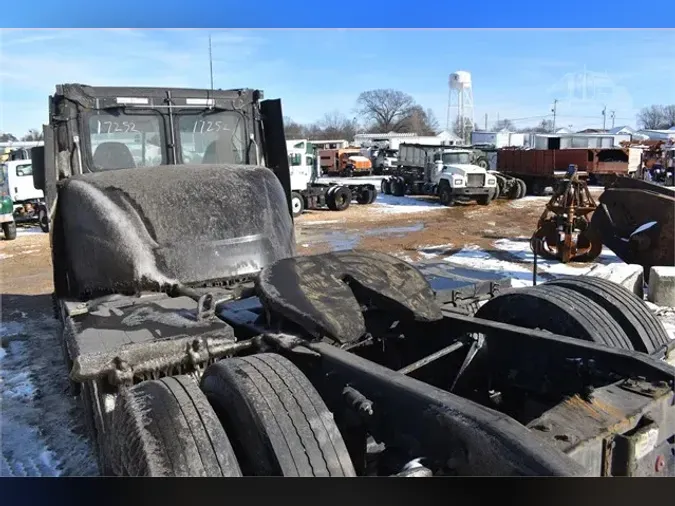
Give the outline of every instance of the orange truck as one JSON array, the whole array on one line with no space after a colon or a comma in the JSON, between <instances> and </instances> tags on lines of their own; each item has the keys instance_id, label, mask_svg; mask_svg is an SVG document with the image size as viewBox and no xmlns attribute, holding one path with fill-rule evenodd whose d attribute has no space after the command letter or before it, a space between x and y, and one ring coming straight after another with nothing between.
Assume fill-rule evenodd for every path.
<instances>
[{"instance_id":1,"label":"orange truck","mask_svg":"<svg viewBox=\"0 0 675 506\"><path fill-rule=\"evenodd\" d=\"M361 154L360 148L356 147L350 147L339 149L319 150L318 156L322 173L329 176L343 176L347 177L365 175L370 175L372 172L372 164L369 158Z\"/></svg>"}]
</instances>

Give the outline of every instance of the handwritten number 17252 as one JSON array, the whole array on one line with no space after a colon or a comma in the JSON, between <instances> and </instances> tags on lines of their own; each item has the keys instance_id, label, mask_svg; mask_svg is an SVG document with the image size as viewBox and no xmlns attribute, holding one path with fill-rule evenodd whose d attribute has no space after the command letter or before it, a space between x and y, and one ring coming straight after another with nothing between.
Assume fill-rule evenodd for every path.
<instances>
[{"instance_id":1,"label":"handwritten number 17252","mask_svg":"<svg viewBox=\"0 0 675 506\"><path fill-rule=\"evenodd\" d=\"M100 129L100 133L104 133L108 134L115 133L140 133L136 128L135 123L128 121L119 122L109 121L105 121L99 123Z\"/></svg>"}]
</instances>

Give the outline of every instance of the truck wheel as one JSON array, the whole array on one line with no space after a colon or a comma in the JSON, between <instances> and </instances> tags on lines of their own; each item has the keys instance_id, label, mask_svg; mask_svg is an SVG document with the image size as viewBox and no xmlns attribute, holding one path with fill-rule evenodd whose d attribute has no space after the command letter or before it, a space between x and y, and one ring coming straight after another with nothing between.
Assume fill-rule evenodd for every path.
<instances>
[{"instance_id":1,"label":"truck wheel","mask_svg":"<svg viewBox=\"0 0 675 506\"><path fill-rule=\"evenodd\" d=\"M517 199L521 199L527 195L527 186L524 180L518 178L514 181L517 183L519 189Z\"/></svg>"},{"instance_id":2,"label":"truck wheel","mask_svg":"<svg viewBox=\"0 0 675 506\"><path fill-rule=\"evenodd\" d=\"M122 391L118 397L110 426L115 430L111 434L110 446L114 474L125 476L237 477L242 475L230 442L216 415L196 382L188 376L177 376L142 382Z\"/></svg>"},{"instance_id":3,"label":"truck wheel","mask_svg":"<svg viewBox=\"0 0 675 506\"><path fill-rule=\"evenodd\" d=\"M368 188L364 188L358 193L357 198L357 203L361 205L366 205L370 204L375 200L376 196L376 192Z\"/></svg>"},{"instance_id":4,"label":"truck wheel","mask_svg":"<svg viewBox=\"0 0 675 506\"><path fill-rule=\"evenodd\" d=\"M558 334L626 350L633 350L634 348L629 338L621 327L604 308L589 298L566 287L557 286L538 285L519 289L496 296L483 305L476 313L476 317L520 326L531 329L542 329Z\"/></svg>"},{"instance_id":5,"label":"truck wheel","mask_svg":"<svg viewBox=\"0 0 675 506\"><path fill-rule=\"evenodd\" d=\"M479 157L474 164L486 170L489 170L489 162L487 158L483 157Z\"/></svg>"},{"instance_id":6,"label":"truck wheel","mask_svg":"<svg viewBox=\"0 0 675 506\"><path fill-rule=\"evenodd\" d=\"M489 205L492 199L491 196L493 195L489 194L488 195L480 196L476 198L477 203L480 205L484 206Z\"/></svg>"},{"instance_id":7,"label":"truck wheel","mask_svg":"<svg viewBox=\"0 0 675 506\"><path fill-rule=\"evenodd\" d=\"M400 197L405 196L405 183L402 181L398 180L394 180L393 182L392 180L392 192L393 196Z\"/></svg>"},{"instance_id":8,"label":"truck wheel","mask_svg":"<svg viewBox=\"0 0 675 506\"><path fill-rule=\"evenodd\" d=\"M300 370L286 358L276 354L259 354L252 356L222 360L208 367L201 380L201 387L231 438L244 475L250 476L343 477L355 477L355 471L344 442L330 412L312 385Z\"/></svg>"},{"instance_id":9,"label":"truck wheel","mask_svg":"<svg viewBox=\"0 0 675 506\"><path fill-rule=\"evenodd\" d=\"M651 312L644 302L632 292L623 286L601 278L589 277L563 277L544 283L544 285L562 286L586 296L605 309L623 329L632 343L635 350L650 354L657 352L670 341L668 334L660 320Z\"/></svg>"},{"instance_id":10,"label":"truck wheel","mask_svg":"<svg viewBox=\"0 0 675 506\"><path fill-rule=\"evenodd\" d=\"M304 210L305 206L304 204L304 200L301 194L297 192L291 192L291 203L293 216L296 217L300 216Z\"/></svg>"},{"instance_id":11,"label":"truck wheel","mask_svg":"<svg viewBox=\"0 0 675 506\"><path fill-rule=\"evenodd\" d=\"M376 188L373 188L369 190L370 198L367 204L371 204L375 202L377 198L377 191L374 189Z\"/></svg>"},{"instance_id":12,"label":"truck wheel","mask_svg":"<svg viewBox=\"0 0 675 506\"><path fill-rule=\"evenodd\" d=\"M2 224L2 229L4 233L5 240L12 240L16 239L17 233L16 222L6 222Z\"/></svg>"},{"instance_id":13,"label":"truck wheel","mask_svg":"<svg viewBox=\"0 0 675 506\"><path fill-rule=\"evenodd\" d=\"M546 186L543 181L537 180L536 179L532 182L531 186L531 190L533 195L538 196L543 196L545 193Z\"/></svg>"},{"instance_id":14,"label":"truck wheel","mask_svg":"<svg viewBox=\"0 0 675 506\"><path fill-rule=\"evenodd\" d=\"M338 186L326 196L326 201L329 208L334 211L341 211L346 210L349 206L351 202L352 198L351 190L347 187L343 186Z\"/></svg>"},{"instance_id":15,"label":"truck wheel","mask_svg":"<svg viewBox=\"0 0 675 506\"><path fill-rule=\"evenodd\" d=\"M388 179L383 179L381 183L381 193L388 195L392 194L391 193L391 181Z\"/></svg>"},{"instance_id":16,"label":"truck wheel","mask_svg":"<svg viewBox=\"0 0 675 506\"><path fill-rule=\"evenodd\" d=\"M38 213L38 219L39 225L41 229L44 233L48 233L50 224L49 223L49 219L47 211L45 208L41 207Z\"/></svg>"},{"instance_id":17,"label":"truck wheel","mask_svg":"<svg viewBox=\"0 0 675 506\"><path fill-rule=\"evenodd\" d=\"M444 185L439 188L439 199L441 204L445 206L453 206L453 198L451 190L448 185Z\"/></svg>"}]
</instances>

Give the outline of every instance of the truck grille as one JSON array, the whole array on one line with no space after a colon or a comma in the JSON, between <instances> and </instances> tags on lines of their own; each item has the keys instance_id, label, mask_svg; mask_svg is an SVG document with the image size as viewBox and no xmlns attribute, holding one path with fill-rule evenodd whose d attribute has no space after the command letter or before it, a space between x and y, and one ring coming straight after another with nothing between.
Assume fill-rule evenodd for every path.
<instances>
[{"instance_id":1,"label":"truck grille","mask_svg":"<svg viewBox=\"0 0 675 506\"><path fill-rule=\"evenodd\" d=\"M466 182L467 187L477 188L478 187L483 187L485 183L485 175L481 174L468 174L467 177L467 184Z\"/></svg>"}]
</instances>

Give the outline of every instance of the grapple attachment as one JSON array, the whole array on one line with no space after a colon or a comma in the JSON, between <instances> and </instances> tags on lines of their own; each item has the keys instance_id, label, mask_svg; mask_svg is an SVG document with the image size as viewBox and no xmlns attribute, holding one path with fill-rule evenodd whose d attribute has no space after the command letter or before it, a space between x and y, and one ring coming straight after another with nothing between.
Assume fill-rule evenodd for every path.
<instances>
[{"instance_id":1,"label":"grapple attachment","mask_svg":"<svg viewBox=\"0 0 675 506\"><path fill-rule=\"evenodd\" d=\"M557 259L565 263L572 261L579 261L586 262L594 260L601 253L602 245L600 238L589 230L590 220L588 215L594 212L597 207L588 189L586 182L579 179L577 174L573 172L568 179L563 180L557 185L551 198L538 222L537 229L533 235L530 243L532 251L543 257L551 259Z\"/></svg>"}]
</instances>

